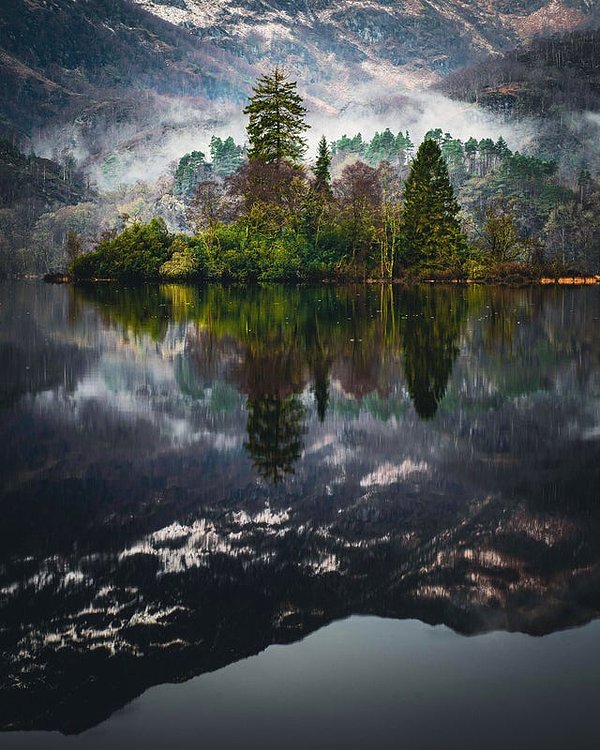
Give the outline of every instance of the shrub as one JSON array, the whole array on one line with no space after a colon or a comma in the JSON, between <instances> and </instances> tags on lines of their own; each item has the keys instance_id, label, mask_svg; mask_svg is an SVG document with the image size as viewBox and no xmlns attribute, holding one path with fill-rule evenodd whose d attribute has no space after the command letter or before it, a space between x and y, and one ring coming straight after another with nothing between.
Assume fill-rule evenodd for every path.
<instances>
[{"instance_id":1,"label":"shrub","mask_svg":"<svg viewBox=\"0 0 600 750\"><path fill-rule=\"evenodd\" d=\"M147 224L134 223L115 237L102 241L92 253L77 258L70 266L71 273L78 278L152 279L158 277L161 266L171 257L170 249L172 238L163 219L155 217Z\"/></svg>"},{"instance_id":2,"label":"shrub","mask_svg":"<svg viewBox=\"0 0 600 750\"><path fill-rule=\"evenodd\" d=\"M182 235L174 239L169 248L170 258L160 267L159 272L161 277L168 280L186 280L191 279L200 275L205 271L205 257L200 257L201 253L197 243Z\"/></svg>"}]
</instances>

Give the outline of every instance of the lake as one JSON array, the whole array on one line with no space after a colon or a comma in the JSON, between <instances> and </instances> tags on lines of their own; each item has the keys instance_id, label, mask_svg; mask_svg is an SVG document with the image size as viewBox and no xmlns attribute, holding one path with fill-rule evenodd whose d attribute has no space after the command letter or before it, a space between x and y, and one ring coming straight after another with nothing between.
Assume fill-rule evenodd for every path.
<instances>
[{"instance_id":1,"label":"lake","mask_svg":"<svg viewBox=\"0 0 600 750\"><path fill-rule=\"evenodd\" d=\"M600 744L600 490L600 289L381 286L327 287L57 286L25 281L0 283L0 723L2 748L186 747L199 744L214 748L392 748L597 748Z\"/></svg>"}]
</instances>

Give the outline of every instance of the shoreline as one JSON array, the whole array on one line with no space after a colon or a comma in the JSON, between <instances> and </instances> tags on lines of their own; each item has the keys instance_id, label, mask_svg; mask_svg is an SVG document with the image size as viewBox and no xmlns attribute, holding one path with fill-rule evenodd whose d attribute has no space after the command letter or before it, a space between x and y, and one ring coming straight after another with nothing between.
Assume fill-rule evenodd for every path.
<instances>
[{"instance_id":1,"label":"shoreline","mask_svg":"<svg viewBox=\"0 0 600 750\"><path fill-rule=\"evenodd\" d=\"M475 285L516 287L535 286L592 286L600 284L600 275L595 276L565 276L555 277L543 276L537 279L500 280L492 278L488 279L421 279L407 278L385 279L372 278L364 279L344 279L334 280L328 279L304 281L275 281L269 282L259 281L242 284L246 286L261 286L265 284L281 284L293 286L321 284L326 285L369 284L416 286L424 284L437 285ZM213 282L209 280L166 280L93 278L87 279L79 279L66 274L59 273L33 277L15 277L19 278L34 278L52 284L96 284L119 283L148 284L178 284L182 285L193 284L229 283L224 281ZM229 282L233 285L240 285L240 282Z\"/></svg>"}]
</instances>

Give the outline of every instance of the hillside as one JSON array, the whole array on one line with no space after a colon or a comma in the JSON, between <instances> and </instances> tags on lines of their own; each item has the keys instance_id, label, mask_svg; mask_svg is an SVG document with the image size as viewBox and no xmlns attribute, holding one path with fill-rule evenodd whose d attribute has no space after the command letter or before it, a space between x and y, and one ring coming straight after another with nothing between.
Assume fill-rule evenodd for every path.
<instances>
[{"instance_id":1,"label":"hillside","mask_svg":"<svg viewBox=\"0 0 600 750\"><path fill-rule=\"evenodd\" d=\"M442 127L456 138L504 138L513 151L527 149L560 164L560 179L573 188L583 166L595 174L600 165L596 125L588 117L564 118L564 112L599 110L597 43L598 14L587 0L489 0L468 4L455 0L412 0L400 4L382 0L327 0L293 3L283 0L80 0L16 0L0 7L0 133L20 148L19 164L26 165L13 185L10 165L2 167L5 192L1 214L3 268L13 271L32 266L24 262L31 244L43 249L43 262L33 264L38 271L62 259L66 231L77 231L90 247L103 229L114 228L121 213L146 221L158 213L179 228L185 207L171 192L169 181L181 156L194 150L208 152L211 135L245 141L243 104L257 75L281 63L297 80L308 109L313 141L323 132L332 140L360 132L370 138L388 128L408 130L416 142L429 130ZM60 174L75 164L100 196L93 212L85 196L80 212L75 196L59 194L49 202L43 195L32 201L16 195L28 180L30 152L44 158L48 172ZM539 36L559 28L568 32L562 38Z\"/></svg>"},{"instance_id":2,"label":"hillside","mask_svg":"<svg viewBox=\"0 0 600 750\"><path fill-rule=\"evenodd\" d=\"M439 90L454 99L474 104L503 118L509 125L524 121L534 122L536 129L535 145L539 155L560 162L562 174L571 184L575 184L582 169L589 170L593 176L600 170L600 153L598 147L598 129L600 122L600 29L592 27L546 38L538 38L495 59L490 59L482 64L469 66L450 75L439 85ZM600 19L597 12L591 19L597 24Z\"/></svg>"},{"instance_id":3,"label":"hillside","mask_svg":"<svg viewBox=\"0 0 600 750\"><path fill-rule=\"evenodd\" d=\"M448 76L441 86L441 90L455 98L479 104L489 109L514 117L545 117L562 110L581 112L600 110L600 29L573 31L563 35L537 39L528 44L482 64L457 71Z\"/></svg>"},{"instance_id":4,"label":"hillside","mask_svg":"<svg viewBox=\"0 0 600 750\"><path fill-rule=\"evenodd\" d=\"M328 85L342 88L353 80L374 79L388 84L392 81L416 85L434 81L456 67L512 47L535 34L573 28L585 21L590 3L585 0L488 0L467 4L458 0L414 0L398 3L381 0L319 0L315 2L248 0L135 0L145 9L242 58L260 66L277 61L287 64L304 79L314 83L326 81Z\"/></svg>"},{"instance_id":5,"label":"hillside","mask_svg":"<svg viewBox=\"0 0 600 750\"><path fill-rule=\"evenodd\" d=\"M457 0L415 0L405 3L323 0L315 3L265 2L261 0L109 0L85 0L75 3L65 0L16 0L0 8L0 95L4 103L0 115L0 131L31 137L52 122L77 122L94 148L94 134L104 122L147 122L176 103L206 108L216 101L242 101L255 74L281 62L305 83L305 93L314 108L333 112L353 97L357 84L382 85L398 89L432 83L456 68L511 48L536 33L574 28L584 23L590 11L588 0L494 0L468 5Z\"/></svg>"},{"instance_id":6,"label":"hillside","mask_svg":"<svg viewBox=\"0 0 600 750\"><path fill-rule=\"evenodd\" d=\"M155 17L127 0L85 0L75 3L64 0L16 0L0 8L0 94L3 104L0 114L0 127L3 131L28 136L52 122L69 122L78 118L81 127L93 128L97 121L105 124L123 121L146 120L160 108L162 99L174 96L188 99L200 105L218 97L241 101L244 95L243 81L248 75L244 64L221 51L217 55L209 42L201 42L186 31Z\"/></svg>"}]
</instances>

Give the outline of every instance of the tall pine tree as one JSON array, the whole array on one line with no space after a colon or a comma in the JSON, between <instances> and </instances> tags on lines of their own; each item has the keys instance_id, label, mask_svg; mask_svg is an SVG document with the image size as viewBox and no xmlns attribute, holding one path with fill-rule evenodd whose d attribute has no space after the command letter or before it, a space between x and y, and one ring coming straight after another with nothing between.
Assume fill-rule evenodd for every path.
<instances>
[{"instance_id":1,"label":"tall pine tree","mask_svg":"<svg viewBox=\"0 0 600 750\"><path fill-rule=\"evenodd\" d=\"M306 144L302 135L309 127L304 120L306 111L302 99L296 90L296 82L289 81L287 75L276 66L273 74L261 77L255 86L244 113L250 116L247 131L250 145L248 156L250 160L259 159L267 163L279 164L284 160L296 165L300 161L306 149Z\"/></svg>"},{"instance_id":2,"label":"tall pine tree","mask_svg":"<svg viewBox=\"0 0 600 750\"><path fill-rule=\"evenodd\" d=\"M330 168L332 159L330 150L324 134L319 141L317 158L314 169L315 179L315 188L319 193L331 195L331 177Z\"/></svg>"},{"instance_id":3,"label":"tall pine tree","mask_svg":"<svg viewBox=\"0 0 600 750\"><path fill-rule=\"evenodd\" d=\"M439 145L434 139L426 138L419 148L416 157L412 163L409 175L405 183L403 221L403 251L399 262L406 266L419 265L433 268L440 266L447 268L459 266L466 249L466 238L462 231L459 219L460 206L455 198L452 186L449 179L448 170Z\"/></svg>"}]
</instances>

